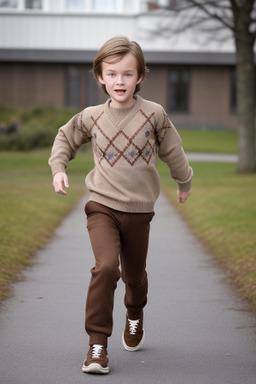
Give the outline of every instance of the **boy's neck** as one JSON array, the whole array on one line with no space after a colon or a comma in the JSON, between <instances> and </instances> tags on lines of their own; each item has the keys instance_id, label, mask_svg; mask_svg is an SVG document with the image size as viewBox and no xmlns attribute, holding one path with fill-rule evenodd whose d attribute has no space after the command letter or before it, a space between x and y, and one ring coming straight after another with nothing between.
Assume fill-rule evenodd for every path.
<instances>
[{"instance_id":1,"label":"boy's neck","mask_svg":"<svg viewBox=\"0 0 256 384\"><path fill-rule=\"evenodd\" d=\"M123 104L121 103L116 103L111 100L110 103L111 108L116 109L124 110L127 109L132 108L136 102L136 97L133 97L133 99L129 100L129 102Z\"/></svg>"},{"instance_id":2,"label":"boy's neck","mask_svg":"<svg viewBox=\"0 0 256 384\"><path fill-rule=\"evenodd\" d=\"M133 108L135 104L135 102L131 107L127 108L116 108L112 107L111 102L109 105L110 111L112 115L113 116L114 116L117 121L122 121L130 112Z\"/></svg>"}]
</instances>

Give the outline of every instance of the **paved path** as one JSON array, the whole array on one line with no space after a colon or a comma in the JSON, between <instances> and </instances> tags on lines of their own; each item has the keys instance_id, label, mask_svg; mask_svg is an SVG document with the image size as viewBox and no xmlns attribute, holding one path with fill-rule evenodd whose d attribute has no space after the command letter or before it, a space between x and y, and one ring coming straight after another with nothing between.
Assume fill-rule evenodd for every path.
<instances>
[{"instance_id":1,"label":"paved path","mask_svg":"<svg viewBox=\"0 0 256 384\"><path fill-rule=\"evenodd\" d=\"M237 163L238 161L238 155L230 154L224 154L204 153L186 153L187 157L189 161L194 161L213 162L220 162Z\"/></svg>"},{"instance_id":2,"label":"paved path","mask_svg":"<svg viewBox=\"0 0 256 384\"><path fill-rule=\"evenodd\" d=\"M80 384L84 383L141 384L256 384L256 367L255 316L247 312L245 303L241 302L234 290L226 281L225 274L216 267L204 248L194 237L186 225L169 204L165 197L161 196L156 207L156 216L153 221L152 226L148 268L150 287L149 302L145 312L146 337L144 347L141 351L131 353L124 350L121 344L121 334L123 329L125 314L123 303L123 285L120 280L116 294L114 321L114 332L109 344L110 365L111 371L109 375L97 377L82 373L81 368L82 362L87 350L87 338L83 330L84 316L84 303L89 277L89 270L93 263L83 212L83 200L56 231L54 238L44 249L38 252L34 265L25 271L23 281L14 284L14 296L5 303L0 315L0 344L1 348L0 371L0 384Z\"/></svg>"}]
</instances>

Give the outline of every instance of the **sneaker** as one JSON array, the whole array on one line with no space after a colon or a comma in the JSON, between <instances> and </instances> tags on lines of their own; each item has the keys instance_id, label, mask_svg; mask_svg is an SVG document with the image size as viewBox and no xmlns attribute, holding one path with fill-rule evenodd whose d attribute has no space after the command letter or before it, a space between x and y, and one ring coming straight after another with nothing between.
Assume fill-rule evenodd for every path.
<instances>
[{"instance_id":1,"label":"sneaker","mask_svg":"<svg viewBox=\"0 0 256 384\"><path fill-rule=\"evenodd\" d=\"M88 352L87 357L83 364L82 371L86 373L94 373L105 374L109 373L108 359L107 350L104 346L96 344L95 344L91 346Z\"/></svg>"},{"instance_id":2,"label":"sneaker","mask_svg":"<svg viewBox=\"0 0 256 384\"><path fill-rule=\"evenodd\" d=\"M126 324L125 329L122 336L122 340L124 348L128 351L136 351L140 349L143 343L144 339L143 319L143 315L140 319L134 320L128 319L128 315L126 315Z\"/></svg>"}]
</instances>

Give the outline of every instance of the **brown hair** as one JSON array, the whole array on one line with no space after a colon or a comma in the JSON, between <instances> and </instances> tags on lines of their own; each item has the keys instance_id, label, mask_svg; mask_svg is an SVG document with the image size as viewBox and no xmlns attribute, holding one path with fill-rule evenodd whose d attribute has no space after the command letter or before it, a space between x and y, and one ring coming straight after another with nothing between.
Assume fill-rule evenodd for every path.
<instances>
[{"instance_id":1,"label":"brown hair","mask_svg":"<svg viewBox=\"0 0 256 384\"><path fill-rule=\"evenodd\" d=\"M112 62L117 62L122 59L124 55L128 53L132 53L136 59L137 63L138 78L142 78L142 82L146 75L146 72L148 72L148 69L146 65L143 52L139 44L134 41L129 41L129 39L121 36L112 38L105 43L100 49L97 54L94 61L92 71L97 81L99 77L102 77L102 62L104 61L106 62L108 58L112 57L115 60ZM134 93L137 93L140 89L140 83L137 85ZM104 84L101 85L106 94L107 92Z\"/></svg>"}]
</instances>

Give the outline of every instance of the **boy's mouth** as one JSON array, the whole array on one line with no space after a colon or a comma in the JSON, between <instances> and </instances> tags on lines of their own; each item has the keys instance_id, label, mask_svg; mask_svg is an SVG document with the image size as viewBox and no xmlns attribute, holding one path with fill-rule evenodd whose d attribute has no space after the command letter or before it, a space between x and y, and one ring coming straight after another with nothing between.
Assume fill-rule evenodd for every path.
<instances>
[{"instance_id":1,"label":"boy's mouth","mask_svg":"<svg viewBox=\"0 0 256 384\"><path fill-rule=\"evenodd\" d=\"M116 89L115 91L118 95L122 95L125 94L126 90L122 89Z\"/></svg>"}]
</instances>

